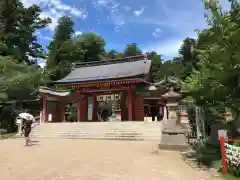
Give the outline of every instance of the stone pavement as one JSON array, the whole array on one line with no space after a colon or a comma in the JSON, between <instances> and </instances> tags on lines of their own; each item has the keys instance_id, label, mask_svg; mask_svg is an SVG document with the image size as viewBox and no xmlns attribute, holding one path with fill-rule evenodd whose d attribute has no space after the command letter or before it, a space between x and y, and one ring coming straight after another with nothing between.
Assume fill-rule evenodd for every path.
<instances>
[{"instance_id":1,"label":"stone pavement","mask_svg":"<svg viewBox=\"0 0 240 180\"><path fill-rule=\"evenodd\" d=\"M23 139L9 139L0 141L0 180L85 180L203 180L212 179L209 173L193 169L182 161L180 153L175 151L157 151L157 142L135 141L87 140L62 140L56 139L36 141L32 147L23 147L24 141Z\"/></svg>"}]
</instances>

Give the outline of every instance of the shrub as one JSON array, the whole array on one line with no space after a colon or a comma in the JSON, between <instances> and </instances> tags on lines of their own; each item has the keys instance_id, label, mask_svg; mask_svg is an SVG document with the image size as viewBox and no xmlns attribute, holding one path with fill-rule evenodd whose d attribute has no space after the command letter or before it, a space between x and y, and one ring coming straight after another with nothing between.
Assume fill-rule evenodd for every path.
<instances>
[{"instance_id":1,"label":"shrub","mask_svg":"<svg viewBox=\"0 0 240 180\"><path fill-rule=\"evenodd\" d=\"M8 133L16 132L17 131L17 127L16 122L15 124L17 114L16 112L16 108L12 105L4 105L1 110L0 117L0 128L2 129L6 129Z\"/></svg>"},{"instance_id":2,"label":"shrub","mask_svg":"<svg viewBox=\"0 0 240 180\"><path fill-rule=\"evenodd\" d=\"M72 104L70 111L70 120L71 122L75 122L77 119L77 109L76 104Z\"/></svg>"},{"instance_id":3,"label":"shrub","mask_svg":"<svg viewBox=\"0 0 240 180\"><path fill-rule=\"evenodd\" d=\"M0 129L0 138L4 138L4 136L7 132L8 131L4 129Z\"/></svg>"},{"instance_id":4,"label":"shrub","mask_svg":"<svg viewBox=\"0 0 240 180\"><path fill-rule=\"evenodd\" d=\"M239 147L240 147L240 142L234 142L233 145ZM239 139L240 139L240 138L239 137Z\"/></svg>"},{"instance_id":5,"label":"shrub","mask_svg":"<svg viewBox=\"0 0 240 180\"><path fill-rule=\"evenodd\" d=\"M240 177L240 167L234 166L228 164L228 172L234 176L236 177Z\"/></svg>"},{"instance_id":6,"label":"shrub","mask_svg":"<svg viewBox=\"0 0 240 180\"><path fill-rule=\"evenodd\" d=\"M196 148L196 158L198 162L206 166L211 166L214 161L221 159L221 155L220 148L218 147L213 146L212 141L212 140L209 136L204 142L204 144L198 143L197 147Z\"/></svg>"},{"instance_id":7,"label":"shrub","mask_svg":"<svg viewBox=\"0 0 240 180\"><path fill-rule=\"evenodd\" d=\"M196 133L197 132L196 128L197 130L196 126L195 113L195 106L193 105L189 105L187 109L188 116L190 128L191 128L191 131Z\"/></svg>"}]
</instances>

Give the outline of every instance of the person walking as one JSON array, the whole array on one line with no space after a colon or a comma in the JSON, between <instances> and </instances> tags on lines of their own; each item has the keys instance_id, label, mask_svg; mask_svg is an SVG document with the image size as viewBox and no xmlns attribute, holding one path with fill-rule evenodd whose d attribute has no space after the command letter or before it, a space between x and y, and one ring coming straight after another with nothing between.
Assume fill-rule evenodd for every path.
<instances>
[{"instance_id":1,"label":"person walking","mask_svg":"<svg viewBox=\"0 0 240 180\"><path fill-rule=\"evenodd\" d=\"M26 146L27 146L31 145L31 140L29 136L31 132L33 124L34 121L35 123L35 119L31 114L27 113L20 113L19 116L20 119L21 117L22 121L22 128L21 126L22 135L23 133L26 141Z\"/></svg>"},{"instance_id":2,"label":"person walking","mask_svg":"<svg viewBox=\"0 0 240 180\"><path fill-rule=\"evenodd\" d=\"M23 133L26 141L26 146L32 145L31 144L31 140L29 136L31 132L32 127L32 123L34 122L30 121L29 121L25 119L23 119L22 126L22 135Z\"/></svg>"}]
</instances>

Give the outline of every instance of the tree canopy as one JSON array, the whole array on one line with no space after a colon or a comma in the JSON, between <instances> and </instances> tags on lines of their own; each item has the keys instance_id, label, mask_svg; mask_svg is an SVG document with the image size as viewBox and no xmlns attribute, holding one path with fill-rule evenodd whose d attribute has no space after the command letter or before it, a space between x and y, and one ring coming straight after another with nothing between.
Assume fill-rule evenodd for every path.
<instances>
[{"instance_id":1,"label":"tree canopy","mask_svg":"<svg viewBox=\"0 0 240 180\"><path fill-rule=\"evenodd\" d=\"M48 79L44 76L47 74L42 73L41 69L39 69L36 67L27 65L23 63L19 63L14 59L11 57L4 56L0 56L0 101L11 100L24 100L32 98L34 98L36 89Z\"/></svg>"},{"instance_id":2,"label":"tree canopy","mask_svg":"<svg viewBox=\"0 0 240 180\"><path fill-rule=\"evenodd\" d=\"M210 28L199 32L199 34L196 46L197 58L198 63L197 64L198 68L195 68L189 77L185 80L185 89L189 91L197 104L213 105L217 106L221 105L230 108L236 112L236 119L239 119L240 107L239 83L240 71L240 37L240 29L239 31L240 21L238 16L240 8L240 2L233 0L231 0L231 9L227 12L223 13L218 3L214 1L204 1L207 10L209 10L209 15L207 20L209 24Z\"/></svg>"},{"instance_id":3,"label":"tree canopy","mask_svg":"<svg viewBox=\"0 0 240 180\"><path fill-rule=\"evenodd\" d=\"M0 2L0 81L0 101L17 100L29 99L31 97L36 97L35 89L49 78L43 78L47 73L42 74L42 71L37 64L37 59L41 58L45 58L45 53L42 46L38 43L36 33L39 30L47 26L51 22L51 18L40 18L41 9L38 5L33 5L27 8L18 0L4 0Z\"/></svg>"},{"instance_id":4,"label":"tree canopy","mask_svg":"<svg viewBox=\"0 0 240 180\"><path fill-rule=\"evenodd\" d=\"M37 42L36 31L47 26L51 22L51 18L46 18L42 19L40 16L41 10L39 6L35 5L25 8L22 3L18 0L4 0L0 2L0 55L5 56L13 56L19 62L25 62L28 64L36 64L36 58L44 58L45 54L43 49L41 45Z\"/></svg>"}]
</instances>

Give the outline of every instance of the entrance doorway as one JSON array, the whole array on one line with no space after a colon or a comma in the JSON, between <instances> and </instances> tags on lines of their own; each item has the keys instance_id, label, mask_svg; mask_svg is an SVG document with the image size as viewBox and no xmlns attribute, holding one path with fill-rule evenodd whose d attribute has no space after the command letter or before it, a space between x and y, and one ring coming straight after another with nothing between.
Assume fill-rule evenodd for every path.
<instances>
[{"instance_id":1,"label":"entrance doorway","mask_svg":"<svg viewBox=\"0 0 240 180\"><path fill-rule=\"evenodd\" d=\"M109 94L105 95L101 95L97 96L97 105L98 121L121 121L122 117L121 119L121 95L119 94Z\"/></svg>"},{"instance_id":2,"label":"entrance doorway","mask_svg":"<svg viewBox=\"0 0 240 180\"><path fill-rule=\"evenodd\" d=\"M76 102L72 102L67 104L64 106L64 114L65 122L77 122L77 109Z\"/></svg>"},{"instance_id":3,"label":"entrance doorway","mask_svg":"<svg viewBox=\"0 0 240 180\"><path fill-rule=\"evenodd\" d=\"M147 121L161 121L163 119L164 113L164 107L162 105L156 104L146 104L145 103L144 108L145 119L147 119Z\"/></svg>"}]
</instances>

